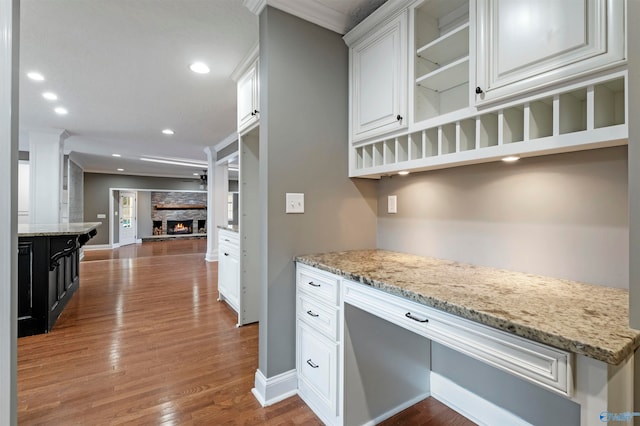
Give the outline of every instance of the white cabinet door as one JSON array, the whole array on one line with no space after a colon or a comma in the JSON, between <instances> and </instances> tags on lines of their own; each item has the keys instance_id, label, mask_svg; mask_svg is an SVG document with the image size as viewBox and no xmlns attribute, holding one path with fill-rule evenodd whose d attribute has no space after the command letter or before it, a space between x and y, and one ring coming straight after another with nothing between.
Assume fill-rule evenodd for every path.
<instances>
[{"instance_id":1,"label":"white cabinet door","mask_svg":"<svg viewBox=\"0 0 640 426\"><path fill-rule=\"evenodd\" d=\"M258 64L256 61L238 81L237 88L238 128L239 132L245 129L258 121L259 115L259 94L258 71Z\"/></svg>"},{"instance_id":2,"label":"white cabinet door","mask_svg":"<svg viewBox=\"0 0 640 426\"><path fill-rule=\"evenodd\" d=\"M352 140L358 140L406 127L407 71L407 13L406 11L354 45L351 50L351 60Z\"/></svg>"},{"instance_id":3,"label":"white cabinet door","mask_svg":"<svg viewBox=\"0 0 640 426\"><path fill-rule=\"evenodd\" d=\"M476 62L476 103L480 104L543 87L614 65L625 59L624 26L624 1L618 0L477 0L477 36L478 46Z\"/></svg>"},{"instance_id":4,"label":"white cabinet door","mask_svg":"<svg viewBox=\"0 0 640 426\"><path fill-rule=\"evenodd\" d=\"M220 244L219 249L218 280L218 288L221 295L236 312L239 310L239 257L236 248L224 244Z\"/></svg>"}]
</instances>

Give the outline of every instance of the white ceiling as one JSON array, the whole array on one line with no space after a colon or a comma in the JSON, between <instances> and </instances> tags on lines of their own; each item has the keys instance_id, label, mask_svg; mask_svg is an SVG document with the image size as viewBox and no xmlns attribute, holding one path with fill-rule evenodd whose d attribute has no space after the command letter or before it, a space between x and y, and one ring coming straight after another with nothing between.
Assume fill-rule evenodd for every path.
<instances>
[{"instance_id":1,"label":"white ceiling","mask_svg":"<svg viewBox=\"0 0 640 426\"><path fill-rule=\"evenodd\" d=\"M65 150L88 171L95 172L189 177L202 169L142 162L139 157L166 158L206 163L205 147L217 144L236 130L236 86L229 76L258 40L258 18L237 0L21 0L20 69L20 150L28 150L28 132L36 130L65 129L70 135L65 142ZM318 23L312 16L319 8L331 11L342 20L326 26L332 29L351 28L385 0L278 0L274 2L289 12ZM187 66L194 61L207 62L212 72L201 76L190 71ZM36 82L26 78L26 73L34 70L43 74L46 81ZM59 101L48 101L41 97L44 91L56 92ZM66 107L69 113L63 117L54 113L53 108L58 105ZM167 136L160 133L163 128L173 128L175 135ZM121 154L120 158L111 157L113 153Z\"/></svg>"}]
</instances>

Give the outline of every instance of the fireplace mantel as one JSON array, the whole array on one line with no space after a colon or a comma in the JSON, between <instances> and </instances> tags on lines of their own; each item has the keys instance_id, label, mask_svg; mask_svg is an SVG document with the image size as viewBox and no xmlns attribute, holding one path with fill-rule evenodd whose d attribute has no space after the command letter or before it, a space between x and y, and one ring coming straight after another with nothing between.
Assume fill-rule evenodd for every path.
<instances>
[{"instance_id":1,"label":"fireplace mantel","mask_svg":"<svg viewBox=\"0 0 640 426\"><path fill-rule=\"evenodd\" d=\"M206 205L198 204L158 204L153 207L157 210L206 210Z\"/></svg>"}]
</instances>

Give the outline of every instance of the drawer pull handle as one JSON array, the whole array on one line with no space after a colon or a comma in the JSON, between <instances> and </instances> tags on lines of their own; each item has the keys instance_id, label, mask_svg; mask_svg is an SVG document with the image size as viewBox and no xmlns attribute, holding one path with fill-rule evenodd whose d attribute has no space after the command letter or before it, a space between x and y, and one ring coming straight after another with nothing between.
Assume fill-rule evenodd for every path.
<instances>
[{"instance_id":1,"label":"drawer pull handle","mask_svg":"<svg viewBox=\"0 0 640 426\"><path fill-rule=\"evenodd\" d=\"M308 365L315 369L315 368L319 368L319 365L315 364L311 359L308 359L306 362Z\"/></svg>"},{"instance_id":2,"label":"drawer pull handle","mask_svg":"<svg viewBox=\"0 0 640 426\"><path fill-rule=\"evenodd\" d=\"M321 287L321 285L319 284L317 284L312 281L311 281L309 282L308 283L308 284L314 287Z\"/></svg>"},{"instance_id":3,"label":"drawer pull handle","mask_svg":"<svg viewBox=\"0 0 640 426\"><path fill-rule=\"evenodd\" d=\"M228 242L231 240L227 239L224 239L224 241Z\"/></svg>"},{"instance_id":4,"label":"drawer pull handle","mask_svg":"<svg viewBox=\"0 0 640 426\"><path fill-rule=\"evenodd\" d=\"M309 311L308 309L307 314L313 317L317 317L320 315L313 312L310 309Z\"/></svg>"},{"instance_id":5,"label":"drawer pull handle","mask_svg":"<svg viewBox=\"0 0 640 426\"><path fill-rule=\"evenodd\" d=\"M417 317L410 313L412 312L407 312L404 316L418 322L424 323L428 322L428 319L421 319Z\"/></svg>"}]
</instances>

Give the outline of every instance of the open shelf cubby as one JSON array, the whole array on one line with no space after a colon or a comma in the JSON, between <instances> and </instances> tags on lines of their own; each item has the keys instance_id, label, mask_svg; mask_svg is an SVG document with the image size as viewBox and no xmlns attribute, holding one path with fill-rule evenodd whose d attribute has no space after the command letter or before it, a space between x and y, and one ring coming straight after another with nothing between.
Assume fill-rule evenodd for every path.
<instances>
[{"instance_id":1,"label":"open shelf cubby","mask_svg":"<svg viewBox=\"0 0 640 426\"><path fill-rule=\"evenodd\" d=\"M438 128L432 128L423 131L424 145L425 146L424 153L424 157L430 157L439 155L438 144Z\"/></svg>"},{"instance_id":2,"label":"open shelf cubby","mask_svg":"<svg viewBox=\"0 0 640 426\"><path fill-rule=\"evenodd\" d=\"M476 148L476 119L467 119L459 122L459 142L460 151L465 151L472 150Z\"/></svg>"},{"instance_id":3,"label":"open shelf cubby","mask_svg":"<svg viewBox=\"0 0 640 426\"><path fill-rule=\"evenodd\" d=\"M449 154L457 152L456 145L456 123L450 123L440 126L441 144L440 154Z\"/></svg>"},{"instance_id":4,"label":"open shelf cubby","mask_svg":"<svg viewBox=\"0 0 640 426\"><path fill-rule=\"evenodd\" d=\"M503 120L502 127L503 132L502 139L502 143L505 144L524 141L524 110L523 106L515 106L503 110L502 113Z\"/></svg>"},{"instance_id":5,"label":"open shelf cubby","mask_svg":"<svg viewBox=\"0 0 640 426\"><path fill-rule=\"evenodd\" d=\"M535 101L529 103L529 139L536 139L544 137L552 136L553 132L553 98L548 98Z\"/></svg>"},{"instance_id":6,"label":"open shelf cubby","mask_svg":"<svg viewBox=\"0 0 640 426\"><path fill-rule=\"evenodd\" d=\"M416 132L418 133L413 133L409 135L409 160L414 160L423 158L423 132Z\"/></svg>"},{"instance_id":7,"label":"open shelf cubby","mask_svg":"<svg viewBox=\"0 0 640 426\"><path fill-rule=\"evenodd\" d=\"M477 118L478 122L478 138L479 140L478 147L481 148L499 145L498 144L498 115L494 113L489 113L480 116Z\"/></svg>"},{"instance_id":8,"label":"open shelf cubby","mask_svg":"<svg viewBox=\"0 0 640 426\"><path fill-rule=\"evenodd\" d=\"M559 133L564 134L587 130L587 88L583 88L567 93L561 94L559 97Z\"/></svg>"},{"instance_id":9,"label":"open shelf cubby","mask_svg":"<svg viewBox=\"0 0 640 426\"><path fill-rule=\"evenodd\" d=\"M608 127L614 125L625 124L625 87L623 77L615 80L595 85L594 88L594 128Z\"/></svg>"},{"instance_id":10,"label":"open shelf cubby","mask_svg":"<svg viewBox=\"0 0 640 426\"><path fill-rule=\"evenodd\" d=\"M398 162L408 161L409 157L409 146L408 135L397 137L396 142L396 158Z\"/></svg>"}]
</instances>

